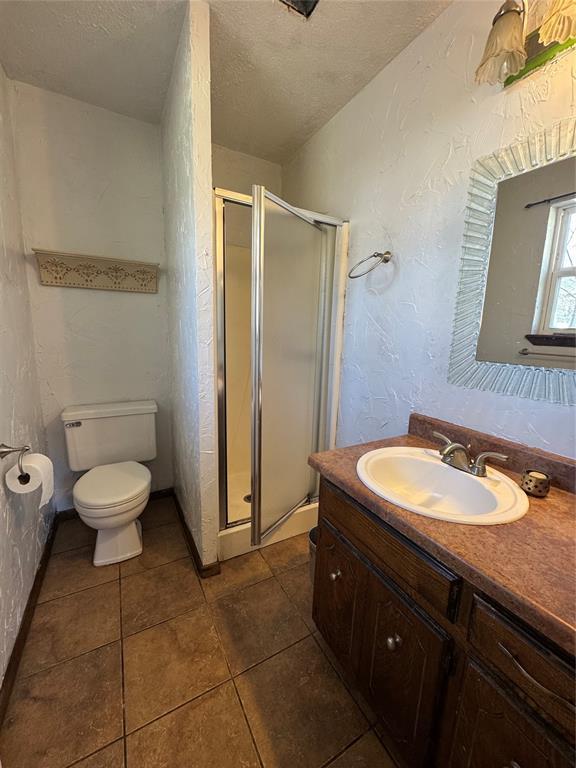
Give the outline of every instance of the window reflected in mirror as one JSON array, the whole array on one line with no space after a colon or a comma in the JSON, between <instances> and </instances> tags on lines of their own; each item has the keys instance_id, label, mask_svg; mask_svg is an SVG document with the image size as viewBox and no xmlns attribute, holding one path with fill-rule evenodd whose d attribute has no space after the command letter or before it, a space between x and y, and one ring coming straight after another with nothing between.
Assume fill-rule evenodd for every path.
<instances>
[{"instance_id":1,"label":"window reflected in mirror","mask_svg":"<svg viewBox=\"0 0 576 768\"><path fill-rule=\"evenodd\" d=\"M539 334L551 335L576 331L576 195L565 202L551 207L549 221L550 240L548 252L545 256L541 279L544 291L539 321Z\"/></svg>"}]
</instances>

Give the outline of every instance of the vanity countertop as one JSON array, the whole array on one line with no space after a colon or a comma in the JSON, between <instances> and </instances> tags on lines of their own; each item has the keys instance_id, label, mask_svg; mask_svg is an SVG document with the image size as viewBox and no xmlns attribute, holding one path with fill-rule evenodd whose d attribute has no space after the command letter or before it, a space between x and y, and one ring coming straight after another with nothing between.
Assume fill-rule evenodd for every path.
<instances>
[{"instance_id":1,"label":"vanity countertop","mask_svg":"<svg viewBox=\"0 0 576 768\"><path fill-rule=\"evenodd\" d=\"M517 615L566 652L574 655L576 631L576 495L554 486L544 499L529 497L530 507L526 515L516 522L492 526L471 526L436 520L407 511L379 497L362 484L356 473L357 460L367 451L390 446L438 447L418 434L409 434L375 442L338 449L312 455L309 462L320 474L378 517L457 573L472 585ZM450 425L434 421L433 428L443 424L449 436ZM519 479L514 472L506 471L509 476Z\"/></svg>"}]
</instances>

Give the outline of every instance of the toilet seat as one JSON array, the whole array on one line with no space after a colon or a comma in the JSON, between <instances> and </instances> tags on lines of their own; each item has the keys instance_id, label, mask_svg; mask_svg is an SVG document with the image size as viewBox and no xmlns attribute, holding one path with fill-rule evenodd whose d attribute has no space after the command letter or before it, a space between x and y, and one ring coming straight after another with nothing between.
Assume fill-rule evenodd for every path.
<instances>
[{"instance_id":1,"label":"toilet seat","mask_svg":"<svg viewBox=\"0 0 576 768\"><path fill-rule=\"evenodd\" d=\"M121 504L104 507L87 507L75 501L75 508L81 517L95 519L117 516L129 511L148 501L149 491L145 491L137 497Z\"/></svg>"},{"instance_id":2,"label":"toilet seat","mask_svg":"<svg viewBox=\"0 0 576 768\"><path fill-rule=\"evenodd\" d=\"M73 491L74 505L80 513L90 517L106 516L120 513L135 506L147 497L150 491L151 474L147 467L132 461L103 465L91 469L76 482Z\"/></svg>"}]
</instances>

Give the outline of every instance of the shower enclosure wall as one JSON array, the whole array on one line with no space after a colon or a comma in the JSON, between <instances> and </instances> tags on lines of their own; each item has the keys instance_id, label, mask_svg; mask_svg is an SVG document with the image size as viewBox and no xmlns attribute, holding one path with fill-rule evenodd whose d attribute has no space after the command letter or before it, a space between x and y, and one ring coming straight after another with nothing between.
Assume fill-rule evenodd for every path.
<instances>
[{"instance_id":1,"label":"shower enclosure wall","mask_svg":"<svg viewBox=\"0 0 576 768\"><path fill-rule=\"evenodd\" d=\"M220 525L222 532L234 528L250 531L250 545L256 545L299 532L284 525L298 510L309 509L317 498L317 479L307 463L308 454L334 444L343 301L343 272L347 240L347 224L337 219L296 209L258 185L254 187L252 197L218 189L214 194L217 283L219 471ZM304 529L310 527L310 515L303 521Z\"/></svg>"}]
</instances>

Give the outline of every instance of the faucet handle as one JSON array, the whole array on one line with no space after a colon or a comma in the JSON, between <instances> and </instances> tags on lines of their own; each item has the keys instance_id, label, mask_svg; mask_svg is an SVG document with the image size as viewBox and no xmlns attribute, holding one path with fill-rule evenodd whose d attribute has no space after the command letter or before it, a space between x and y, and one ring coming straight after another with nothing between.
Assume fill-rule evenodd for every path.
<instances>
[{"instance_id":1,"label":"faucet handle","mask_svg":"<svg viewBox=\"0 0 576 768\"><path fill-rule=\"evenodd\" d=\"M486 459L494 459L503 462L508 461L509 456L496 452L486 451L488 452L483 452L478 455L472 465L471 470L472 474L481 477L486 477Z\"/></svg>"},{"instance_id":2,"label":"faucet handle","mask_svg":"<svg viewBox=\"0 0 576 768\"><path fill-rule=\"evenodd\" d=\"M443 434L439 432L433 430L432 434L434 437L444 442L446 446L451 445L453 441L450 438Z\"/></svg>"}]
</instances>

